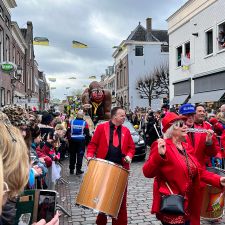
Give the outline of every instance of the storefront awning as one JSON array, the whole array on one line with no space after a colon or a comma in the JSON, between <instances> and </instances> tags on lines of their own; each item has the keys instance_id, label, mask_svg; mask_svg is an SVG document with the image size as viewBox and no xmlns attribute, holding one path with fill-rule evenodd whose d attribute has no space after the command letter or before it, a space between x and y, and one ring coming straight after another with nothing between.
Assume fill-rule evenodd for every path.
<instances>
[{"instance_id":1,"label":"storefront awning","mask_svg":"<svg viewBox=\"0 0 225 225\"><path fill-rule=\"evenodd\" d=\"M193 104L197 103L206 102L214 102L219 101L222 96L223 96L225 92L225 88L224 90L220 90L207 92L198 93L194 94L188 102Z\"/></svg>"},{"instance_id":2,"label":"storefront awning","mask_svg":"<svg viewBox=\"0 0 225 225\"><path fill-rule=\"evenodd\" d=\"M178 96L173 96L175 97L171 100L170 105L181 104L182 104L186 101L189 96L190 95L182 95Z\"/></svg>"}]
</instances>

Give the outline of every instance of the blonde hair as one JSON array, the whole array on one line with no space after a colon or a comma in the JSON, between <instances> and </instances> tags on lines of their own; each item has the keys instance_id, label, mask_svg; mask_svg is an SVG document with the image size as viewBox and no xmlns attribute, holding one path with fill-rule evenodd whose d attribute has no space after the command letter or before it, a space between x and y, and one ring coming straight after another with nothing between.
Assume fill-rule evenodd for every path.
<instances>
[{"instance_id":1,"label":"blonde hair","mask_svg":"<svg viewBox=\"0 0 225 225\"><path fill-rule=\"evenodd\" d=\"M1 122L0 123L0 154L2 155L3 165L4 170L3 173L4 177L4 181L7 183L9 188L8 197L13 197L18 195L24 188L28 182L29 170L29 161L28 150L23 137L19 129L11 125Z\"/></svg>"},{"instance_id":2,"label":"blonde hair","mask_svg":"<svg viewBox=\"0 0 225 225\"><path fill-rule=\"evenodd\" d=\"M0 214L1 216L3 201L3 194L4 196L3 191L3 185L4 187L3 182L4 182L3 175L3 165L2 156L0 153Z\"/></svg>"}]
</instances>

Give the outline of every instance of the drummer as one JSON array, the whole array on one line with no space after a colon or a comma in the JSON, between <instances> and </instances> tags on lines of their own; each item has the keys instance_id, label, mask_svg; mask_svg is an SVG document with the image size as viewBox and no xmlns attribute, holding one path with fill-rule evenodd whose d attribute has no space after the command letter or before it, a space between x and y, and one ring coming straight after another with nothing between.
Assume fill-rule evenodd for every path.
<instances>
[{"instance_id":1,"label":"drummer","mask_svg":"<svg viewBox=\"0 0 225 225\"><path fill-rule=\"evenodd\" d=\"M187 117L186 124L188 128L195 128L196 132L188 132L187 140L188 144L192 145L192 146L194 150L194 154L200 165L204 168L206 168L205 163L206 165L206 161L209 161L210 157L212 157L216 156L219 150L219 145L215 135L209 123L205 121L206 117L206 112L204 106L204 105L193 106L192 104L186 103L188 104L183 104L179 109L179 114ZM199 190L198 198L195 205L196 209L194 210L195 214L195 216L193 213L192 217L193 221L191 221L191 225L201 224L200 223L200 212L203 199L203 196L204 184L202 184L200 189ZM204 133L197 132L197 128L198 129L204 129L207 131Z\"/></svg>"},{"instance_id":2,"label":"drummer","mask_svg":"<svg viewBox=\"0 0 225 225\"><path fill-rule=\"evenodd\" d=\"M94 134L88 146L87 151L87 159L89 160L94 157L104 159L120 165L124 167L125 169L129 169L129 165L131 162L135 152L135 146L131 136L130 131L126 127L122 125L126 119L126 115L124 110L120 107L114 107L111 111L111 120L104 123L98 125ZM127 220L127 208L126 204L127 194L127 187L123 197L123 198L120 210L117 219L112 218L112 225L127 225L128 221ZM97 217L96 224L101 225L107 225L107 216L101 213L99 213Z\"/></svg>"}]
</instances>

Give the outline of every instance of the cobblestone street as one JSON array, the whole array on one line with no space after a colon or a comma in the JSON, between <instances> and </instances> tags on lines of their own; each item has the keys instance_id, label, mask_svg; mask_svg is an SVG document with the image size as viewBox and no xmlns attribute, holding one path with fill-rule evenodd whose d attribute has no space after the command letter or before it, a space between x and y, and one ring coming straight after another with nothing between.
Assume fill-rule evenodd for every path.
<instances>
[{"instance_id":1,"label":"cobblestone street","mask_svg":"<svg viewBox=\"0 0 225 225\"><path fill-rule=\"evenodd\" d=\"M154 215L150 214L150 208L152 200L152 183L153 179L147 179L143 176L142 171L142 166L145 161L134 161L131 166L131 171L129 179L128 192L128 224L142 225L153 224L158 225L162 224L156 219ZM91 210L85 209L75 206L75 200L77 193L79 190L79 186L83 176L68 175L69 172L68 167L68 160L63 161L64 169L64 177L69 180L69 185L58 183L57 188L61 198L60 204L68 210L73 216L69 217L62 215L60 219L60 224L87 225L91 225L95 224L96 214ZM211 224L220 225L225 224L225 220L223 217L223 220L219 222L215 223L211 223L207 221L202 221L201 224ZM111 220L109 219L107 224L111 224Z\"/></svg>"}]
</instances>

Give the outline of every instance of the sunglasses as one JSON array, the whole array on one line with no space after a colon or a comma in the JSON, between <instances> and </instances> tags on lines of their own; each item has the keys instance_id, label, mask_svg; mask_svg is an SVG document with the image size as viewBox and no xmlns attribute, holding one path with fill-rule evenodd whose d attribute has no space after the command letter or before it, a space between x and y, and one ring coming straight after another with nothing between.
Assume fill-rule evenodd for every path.
<instances>
[{"instance_id":1,"label":"sunglasses","mask_svg":"<svg viewBox=\"0 0 225 225\"><path fill-rule=\"evenodd\" d=\"M178 121L174 123L175 125L176 126L182 128L185 124L185 122L183 121Z\"/></svg>"}]
</instances>

